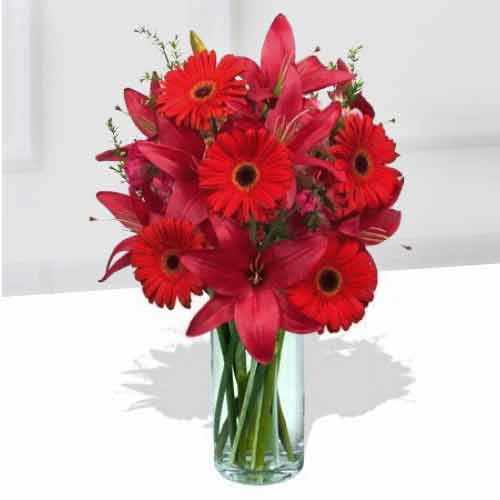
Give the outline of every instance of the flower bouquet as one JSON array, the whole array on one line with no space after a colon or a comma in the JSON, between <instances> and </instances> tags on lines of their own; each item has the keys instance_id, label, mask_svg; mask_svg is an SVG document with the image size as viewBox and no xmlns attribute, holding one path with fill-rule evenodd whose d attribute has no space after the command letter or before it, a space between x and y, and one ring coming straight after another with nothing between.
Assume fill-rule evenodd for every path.
<instances>
[{"instance_id":1,"label":"flower bouquet","mask_svg":"<svg viewBox=\"0 0 500 500\"><path fill-rule=\"evenodd\" d=\"M127 193L100 191L97 198L131 234L114 247L101 280L130 265L148 300L159 307L190 306L192 294L207 294L208 300L193 317L186 334L193 337L212 331L213 427L215 462L218 470L228 479L257 484L277 482L298 473L303 464L303 334L344 331L362 319L377 285L377 268L366 247L380 243L394 234L400 224L400 213L392 208L403 186L402 173L388 165L396 160L395 143L388 138L382 124L375 123L373 106L366 100L355 67L360 47L350 50L346 62L341 59L325 65L313 54L297 62L292 30L284 15L275 17L262 47L260 65L246 57L227 55L221 58L192 31L190 35L192 54L183 61L177 37L166 44L145 26L136 30L157 44L165 59L166 71L146 73L141 81L150 83L147 95L128 88L123 91L127 112L143 137L123 145L112 119L107 122L113 137L113 148L96 156L99 161L107 161L126 183Z\"/></svg>"}]
</instances>

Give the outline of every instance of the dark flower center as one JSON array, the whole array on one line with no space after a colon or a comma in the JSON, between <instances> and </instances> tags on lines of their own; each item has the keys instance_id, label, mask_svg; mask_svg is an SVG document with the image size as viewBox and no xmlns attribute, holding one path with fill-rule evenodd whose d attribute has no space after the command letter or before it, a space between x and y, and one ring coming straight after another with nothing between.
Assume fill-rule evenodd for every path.
<instances>
[{"instance_id":1,"label":"dark flower center","mask_svg":"<svg viewBox=\"0 0 500 500\"><path fill-rule=\"evenodd\" d=\"M237 184L242 187L246 188L252 186L255 182L257 178L258 174L256 169L254 165L250 164L241 164L237 169L235 173L234 178Z\"/></svg>"},{"instance_id":2,"label":"dark flower center","mask_svg":"<svg viewBox=\"0 0 500 500\"><path fill-rule=\"evenodd\" d=\"M171 271L175 271L179 268L180 264L180 260L178 256L174 254L170 255L168 255L165 259L165 266L167 270Z\"/></svg>"},{"instance_id":3,"label":"dark flower center","mask_svg":"<svg viewBox=\"0 0 500 500\"><path fill-rule=\"evenodd\" d=\"M332 269L325 269L319 274L318 281L319 288L324 292L328 294L331 294L337 291L340 287L341 279L340 274L336 270Z\"/></svg>"},{"instance_id":4,"label":"dark flower center","mask_svg":"<svg viewBox=\"0 0 500 500\"><path fill-rule=\"evenodd\" d=\"M211 94L213 90L213 86L208 84L198 87L194 92L194 96L197 98L202 99L207 97Z\"/></svg>"},{"instance_id":5,"label":"dark flower center","mask_svg":"<svg viewBox=\"0 0 500 500\"><path fill-rule=\"evenodd\" d=\"M361 175L366 175L369 169L370 164L365 154L361 153L359 153L355 158L354 163L354 167L357 173Z\"/></svg>"}]
</instances>

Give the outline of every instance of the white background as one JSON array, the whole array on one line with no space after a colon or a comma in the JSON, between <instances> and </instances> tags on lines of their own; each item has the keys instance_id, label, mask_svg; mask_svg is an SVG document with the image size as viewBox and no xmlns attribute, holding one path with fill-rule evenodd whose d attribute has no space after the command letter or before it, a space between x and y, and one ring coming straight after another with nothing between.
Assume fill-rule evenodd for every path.
<instances>
[{"instance_id":1,"label":"white background","mask_svg":"<svg viewBox=\"0 0 500 500\"><path fill-rule=\"evenodd\" d=\"M500 442L498 428L499 334L497 312L500 265L382 272L376 301L368 308L366 321L346 334L306 337L306 429L310 429L304 471L293 480L280 485L260 488L232 484L219 477L211 462L211 430L207 427L209 362L208 336L192 342L182 335L192 312L180 309L170 313L148 305L138 289L7 298L0 301L2 324L0 343L1 422L0 429L0 498L11 500L108 498L112 499L219 498L301 499L306 498L383 499L463 498L498 499L500 494L497 477Z\"/></svg>"},{"instance_id":2,"label":"white background","mask_svg":"<svg viewBox=\"0 0 500 500\"><path fill-rule=\"evenodd\" d=\"M194 27L210 47L257 57L266 31L275 14L283 10L294 27L299 57L307 54L319 44L324 62L345 54L348 48L361 43L365 46L358 69L366 82L366 95L375 103L381 122L396 116L397 123L386 127L398 141L401 157L396 164L405 174L407 183L399 204L405 215L398 237L375 252L381 268L400 268L497 262L500 252L497 195L500 189L500 96L500 68L495 59L500 40L497 25L500 9L493 1L458 2L450 0L426 0L415 2L357 0L353 5L328 1L189 1L185 2L129 1L5 0L6 10L4 41L4 137L3 228L3 292L10 295L132 285L130 273L115 274L106 285L96 285L110 250L124 233L116 223L88 223L88 215L107 217L107 213L94 199L95 190L124 188L117 176L93 160L94 154L110 146L104 124L115 104L122 104L121 91L126 86L140 87L139 76L161 64L160 52L132 31L140 23L156 28L165 40L180 32L187 52L187 30ZM34 158L28 166L15 161L15 152L19 150L18 130L27 147L24 157ZM133 138L134 129L124 116L116 115L124 140ZM14 28L25 25L31 19L31 32ZM412 245L413 252L402 251L400 243ZM31 96L32 106L25 107Z\"/></svg>"}]
</instances>

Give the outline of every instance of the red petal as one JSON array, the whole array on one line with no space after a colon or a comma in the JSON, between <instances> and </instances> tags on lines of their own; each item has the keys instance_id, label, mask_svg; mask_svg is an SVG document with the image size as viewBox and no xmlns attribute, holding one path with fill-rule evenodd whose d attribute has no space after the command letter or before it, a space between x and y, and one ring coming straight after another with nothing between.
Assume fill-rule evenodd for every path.
<instances>
[{"instance_id":1,"label":"red petal","mask_svg":"<svg viewBox=\"0 0 500 500\"><path fill-rule=\"evenodd\" d=\"M303 103L302 89L299 76L295 68L290 67L287 73L283 89L277 101L276 107L268 113L266 121L266 128L279 137L288 123L299 113L301 112Z\"/></svg>"},{"instance_id":2,"label":"red petal","mask_svg":"<svg viewBox=\"0 0 500 500\"><path fill-rule=\"evenodd\" d=\"M298 165L311 166L320 168L328 171L332 175L340 182L345 182L347 178L345 171L345 169L340 169L337 164L343 160L338 160L334 163L331 161L318 158L308 155L295 156L295 164Z\"/></svg>"},{"instance_id":3,"label":"red petal","mask_svg":"<svg viewBox=\"0 0 500 500\"><path fill-rule=\"evenodd\" d=\"M341 233L355 238L359 238L360 230L360 216L356 216L345 220L340 223L337 229Z\"/></svg>"},{"instance_id":4,"label":"red petal","mask_svg":"<svg viewBox=\"0 0 500 500\"><path fill-rule=\"evenodd\" d=\"M290 209L292 208L296 198L297 192L297 183L295 175L292 179L292 183L290 189L287 191L285 201L285 208Z\"/></svg>"},{"instance_id":5,"label":"red petal","mask_svg":"<svg viewBox=\"0 0 500 500\"><path fill-rule=\"evenodd\" d=\"M287 331L300 334L312 333L320 330L322 325L311 319L305 316L291 305L287 299L283 294L278 293L277 296L281 311L281 328Z\"/></svg>"},{"instance_id":6,"label":"red petal","mask_svg":"<svg viewBox=\"0 0 500 500\"><path fill-rule=\"evenodd\" d=\"M374 109L370 103L366 100L362 94L358 94L353 103L352 102L352 107L355 108L359 109L362 113L369 116L373 119L375 115L375 113Z\"/></svg>"},{"instance_id":7,"label":"red petal","mask_svg":"<svg viewBox=\"0 0 500 500\"><path fill-rule=\"evenodd\" d=\"M97 199L113 214L115 218L128 228L135 232L140 232L144 226L135 211L133 202L130 196L121 193L100 191L96 195Z\"/></svg>"},{"instance_id":8,"label":"red petal","mask_svg":"<svg viewBox=\"0 0 500 500\"><path fill-rule=\"evenodd\" d=\"M310 56L297 63L297 68L301 81L303 93L307 93L340 83L344 83L352 80L354 75L348 71L336 70L331 70L322 64L316 56Z\"/></svg>"},{"instance_id":9,"label":"red petal","mask_svg":"<svg viewBox=\"0 0 500 500\"><path fill-rule=\"evenodd\" d=\"M338 227L338 231L344 234L361 240L368 245L373 245L381 243L393 235L399 227L401 219L401 212L393 209L386 209L374 214L365 214L348 219L342 222Z\"/></svg>"},{"instance_id":10,"label":"red petal","mask_svg":"<svg viewBox=\"0 0 500 500\"><path fill-rule=\"evenodd\" d=\"M205 145L199 134L193 130L183 127L177 127L170 119L160 116L158 118L158 126L159 130L158 135L160 144L181 150L190 154L199 159L203 157Z\"/></svg>"},{"instance_id":11,"label":"red petal","mask_svg":"<svg viewBox=\"0 0 500 500\"><path fill-rule=\"evenodd\" d=\"M192 168L192 159L189 154L183 152L169 147L148 142L149 143L142 143L137 147L147 160L157 167L170 175L175 180L181 180L187 181L195 179L195 174Z\"/></svg>"},{"instance_id":12,"label":"red petal","mask_svg":"<svg viewBox=\"0 0 500 500\"><path fill-rule=\"evenodd\" d=\"M124 159L117 153L116 149L112 149L114 150L108 150L96 155L96 160L99 161L118 161Z\"/></svg>"},{"instance_id":13,"label":"red petal","mask_svg":"<svg viewBox=\"0 0 500 500\"><path fill-rule=\"evenodd\" d=\"M245 67L244 71L242 72L242 76L249 86L250 88L248 95L249 98L257 102L272 97L272 90L266 76L261 69L252 59L244 57L239 57L239 58Z\"/></svg>"},{"instance_id":14,"label":"red petal","mask_svg":"<svg viewBox=\"0 0 500 500\"><path fill-rule=\"evenodd\" d=\"M184 266L190 271L196 275L210 288L221 295L230 296L241 296L247 294L251 288L251 286L245 273L239 266L233 257L226 252L213 250L201 250L199 251L187 252L181 259Z\"/></svg>"},{"instance_id":15,"label":"red petal","mask_svg":"<svg viewBox=\"0 0 500 500\"><path fill-rule=\"evenodd\" d=\"M131 265L131 252L127 252L126 254L121 257L108 269L106 271L103 277L99 281L100 283L106 281L111 275L127 266Z\"/></svg>"},{"instance_id":16,"label":"red petal","mask_svg":"<svg viewBox=\"0 0 500 500\"><path fill-rule=\"evenodd\" d=\"M208 214L205 198L199 190L197 183L191 181L187 182L181 181L177 181L174 186L173 192L169 200L166 212L169 217L185 218L191 221L193 224L198 225L207 218Z\"/></svg>"},{"instance_id":17,"label":"red petal","mask_svg":"<svg viewBox=\"0 0 500 500\"><path fill-rule=\"evenodd\" d=\"M126 266L123 266L116 268L115 267L121 259L116 262L114 266L111 266L112 261L116 254L124 251L129 252L133 247L138 236L133 236L123 240L115 246L108 260L106 267L104 276L98 282L103 282L112 274L120 269ZM129 265L128 263L124 265Z\"/></svg>"},{"instance_id":18,"label":"red petal","mask_svg":"<svg viewBox=\"0 0 500 500\"><path fill-rule=\"evenodd\" d=\"M300 156L305 154L314 146L328 136L333 128L339 117L341 112L341 108L340 103L336 102L331 104L326 108L317 114L301 129L297 133L290 142L288 146L296 155Z\"/></svg>"},{"instance_id":19,"label":"red petal","mask_svg":"<svg viewBox=\"0 0 500 500\"><path fill-rule=\"evenodd\" d=\"M122 156L118 154L116 149L111 149L113 150L108 150L96 155L96 160L99 161L118 161L123 160L126 158L126 154ZM130 143L121 147L120 150L126 153L128 153L129 148L134 144Z\"/></svg>"},{"instance_id":20,"label":"red petal","mask_svg":"<svg viewBox=\"0 0 500 500\"><path fill-rule=\"evenodd\" d=\"M148 97L132 89L128 88L124 90L124 97L127 109L133 121L142 133L148 137L153 137L157 132L155 112L147 103Z\"/></svg>"},{"instance_id":21,"label":"red petal","mask_svg":"<svg viewBox=\"0 0 500 500\"><path fill-rule=\"evenodd\" d=\"M322 257L327 247L327 239L320 234L297 240L283 240L268 247L263 253L263 260L265 272L265 280L263 284L266 288L283 289L288 288L308 275L310 271Z\"/></svg>"},{"instance_id":22,"label":"red petal","mask_svg":"<svg viewBox=\"0 0 500 500\"><path fill-rule=\"evenodd\" d=\"M149 222L150 218L150 213L148 208L145 202L139 198L139 197L134 191L130 190L130 196L133 209L142 225L142 226L146 226Z\"/></svg>"},{"instance_id":23,"label":"red petal","mask_svg":"<svg viewBox=\"0 0 500 500\"><path fill-rule=\"evenodd\" d=\"M229 250L235 254L243 256L248 264L251 255L255 254L253 246L250 240L248 230L244 229L233 220L211 215L210 220L216 233L219 246L225 250Z\"/></svg>"},{"instance_id":24,"label":"red petal","mask_svg":"<svg viewBox=\"0 0 500 500\"><path fill-rule=\"evenodd\" d=\"M269 79L269 82L273 88L276 84L285 67L289 64L295 62L295 44L292 29L287 19L283 14L279 14L273 21L265 39L261 54L261 67Z\"/></svg>"},{"instance_id":25,"label":"red petal","mask_svg":"<svg viewBox=\"0 0 500 500\"><path fill-rule=\"evenodd\" d=\"M231 298L219 296L215 296L206 303L192 319L188 328L186 335L191 337L200 335L210 331L227 322L233 319L234 311L234 300Z\"/></svg>"},{"instance_id":26,"label":"red petal","mask_svg":"<svg viewBox=\"0 0 500 500\"><path fill-rule=\"evenodd\" d=\"M237 302L235 306L234 316L236 327L242 342L252 357L262 364L266 364L270 362L274 355L275 344L278 331L280 324L280 310L275 296L273 291L260 288L253 290Z\"/></svg>"},{"instance_id":27,"label":"red petal","mask_svg":"<svg viewBox=\"0 0 500 500\"><path fill-rule=\"evenodd\" d=\"M393 209L387 209L372 215L367 215L361 216L360 223L360 238L368 245L372 245L380 243L392 236L399 228L401 220L401 212Z\"/></svg>"}]
</instances>

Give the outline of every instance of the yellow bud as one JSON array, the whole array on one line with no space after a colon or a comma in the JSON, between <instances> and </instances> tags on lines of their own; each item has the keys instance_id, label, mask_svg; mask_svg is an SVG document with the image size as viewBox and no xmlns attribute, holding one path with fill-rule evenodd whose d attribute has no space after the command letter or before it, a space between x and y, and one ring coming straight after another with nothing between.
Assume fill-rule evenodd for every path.
<instances>
[{"instance_id":1,"label":"yellow bud","mask_svg":"<svg viewBox=\"0 0 500 500\"><path fill-rule=\"evenodd\" d=\"M207 50L203 42L199 36L193 31L191 29L190 34L190 42L193 53L194 54L196 54L202 51Z\"/></svg>"}]
</instances>

